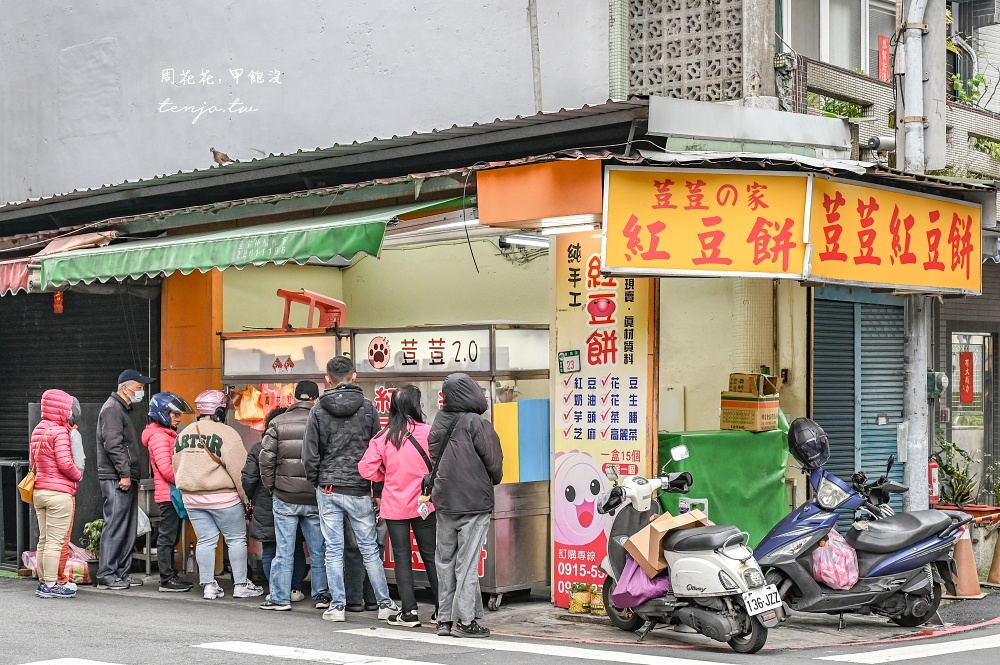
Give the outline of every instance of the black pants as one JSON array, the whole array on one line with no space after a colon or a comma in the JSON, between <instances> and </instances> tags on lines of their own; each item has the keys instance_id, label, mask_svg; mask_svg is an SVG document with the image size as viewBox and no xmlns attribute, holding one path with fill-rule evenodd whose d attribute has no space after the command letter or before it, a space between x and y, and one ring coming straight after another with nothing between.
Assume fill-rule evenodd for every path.
<instances>
[{"instance_id":1,"label":"black pants","mask_svg":"<svg viewBox=\"0 0 1000 665\"><path fill-rule=\"evenodd\" d=\"M103 511L104 525L100 542L98 582L109 582L126 578L130 572L137 528L138 492L138 479L132 479L130 489L122 491L118 487L119 480L107 480L101 479L100 486L103 498Z\"/></svg>"},{"instance_id":2,"label":"black pants","mask_svg":"<svg viewBox=\"0 0 1000 665\"><path fill-rule=\"evenodd\" d=\"M161 519L158 525L158 531L156 543L159 575L162 581L167 581L177 573L174 567L174 552L180 536L180 521L172 502L158 503Z\"/></svg>"},{"instance_id":3,"label":"black pants","mask_svg":"<svg viewBox=\"0 0 1000 665\"><path fill-rule=\"evenodd\" d=\"M435 560L436 542L436 516L432 512L427 519L415 518L408 520L385 520L393 553L395 579L403 610L409 613L416 612L418 608L414 592L410 530L412 528L436 604L438 584Z\"/></svg>"}]
</instances>

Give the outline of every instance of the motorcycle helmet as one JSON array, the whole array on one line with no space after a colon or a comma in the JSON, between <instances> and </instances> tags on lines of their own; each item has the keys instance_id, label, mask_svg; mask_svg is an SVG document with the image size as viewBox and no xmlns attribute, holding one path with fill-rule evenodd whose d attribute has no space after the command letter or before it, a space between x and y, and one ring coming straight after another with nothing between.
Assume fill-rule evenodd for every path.
<instances>
[{"instance_id":1,"label":"motorcycle helmet","mask_svg":"<svg viewBox=\"0 0 1000 665\"><path fill-rule=\"evenodd\" d=\"M813 420L806 418L799 418L792 422L787 435L788 439L789 449L792 453L804 466L809 471L823 466L829 458L830 454L828 437L824 430Z\"/></svg>"},{"instance_id":2,"label":"motorcycle helmet","mask_svg":"<svg viewBox=\"0 0 1000 665\"><path fill-rule=\"evenodd\" d=\"M148 416L155 422L165 427L171 428L170 413L182 414L195 412L191 406L180 396L170 392L163 392L155 394L150 400Z\"/></svg>"},{"instance_id":3,"label":"motorcycle helmet","mask_svg":"<svg viewBox=\"0 0 1000 665\"><path fill-rule=\"evenodd\" d=\"M196 397L195 406L199 414L213 416L213 418L220 422L224 420L226 410L228 403L228 396L222 391L210 389L202 392Z\"/></svg>"}]
</instances>

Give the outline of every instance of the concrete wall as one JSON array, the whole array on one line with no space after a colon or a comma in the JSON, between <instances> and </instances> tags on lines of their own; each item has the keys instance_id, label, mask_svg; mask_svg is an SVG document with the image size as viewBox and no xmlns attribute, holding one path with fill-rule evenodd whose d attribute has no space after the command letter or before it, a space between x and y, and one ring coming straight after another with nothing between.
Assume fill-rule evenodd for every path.
<instances>
[{"instance_id":1,"label":"concrete wall","mask_svg":"<svg viewBox=\"0 0 1000 665\"><path fill-rule=\"evenodd\" d=\"M524 265L515 265L500 256L495 240L473 240L472 245L479 268L477 273L467 243L443 243L414 247L384 249L380 260L368 257L343 272L343 294L348 307L348 322L351 327L369 327L469 323L484 321L510 321L545 324L549 322L549 292L551 288L548 257L542 256Z\"/></svg>"},{"instance_id":2,"label":"concrete wall","mask_svg":"<svg viewBox=\"0 0 1000 665\"><path fill-rule=\"evenodd\" d=\"M230 268L222 272L222 297L223 330L227 332L238 332L246 328L279 328L283 322L284 300L275 294L278 288L294 291L305 289L337 299L343 299L343 274L341 269L321 266L302 266L291 264L282 266L247 267L242 270ZM292 304L290 322L295 327L306 327L309 311L304 305ZM348 314L348 323L352 323L350 308ZM318 319L314 316L314 326L318 326Z\"/></svg>"},{"instance_id":3,"label":"concrete wall","mask_svg":"<svg viewBox=\"0 0 1000 665\"><path fill-rule=\"evenodd\" d=\"M206 3L193 0L139 4L115 0L86 4L61 0L40 5L12 0L0 0L0 128L0 203L211 166L210 146L241 160L370 139L536 113L529 21L525 2L470 3L459 0L387 0L377 3L327 3L314 0L287 6L264 0ZM538 0L540 71L545 111L602 102L608 98L608 4L606 0ZM200 115L170 111L171 105L224 109ZM194 76L191 85L179 84L185 69ZM164 69L173 69L173 83L162 81ZM200 83L203 69L212 77L213 84ZM261 82L250 82L251 69L261 73ZM243 69L238 80L229 72Z\"/></svg>"},{"instance_id":4,"label":"concrete wall","mask_svg":"<svg viewBox=\"0 0 1000 665\"><path fill-rule=\"evenodd\" d=\"M982 102L987 109L995 113L1000 113L1000 60L1000 25L988 25L979 28L976 32L978 38L974 46L979 49L978 63L980 72L986 77L989 87Z\"/></svg>"}]
</instances>

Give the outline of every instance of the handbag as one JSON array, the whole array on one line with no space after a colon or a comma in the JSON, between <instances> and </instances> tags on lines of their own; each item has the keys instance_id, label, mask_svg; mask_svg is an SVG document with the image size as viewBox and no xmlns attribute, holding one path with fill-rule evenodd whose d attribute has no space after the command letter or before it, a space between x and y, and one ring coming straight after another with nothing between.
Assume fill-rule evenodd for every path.
<instances>
[{"instance_id":1,"label":"handbag","mask_svg":"<svg viewBox=\"0 0 1000 665\"><path fill-rule=\"evenodd\" d=\"M189 517L183 502L183 496L181 492L175 484L169 483L171 502L179 519L186 519Z\"/></svg>"},{"instance_id":2,"label":"handbag","mask_svg":"<svg viewBox=\"0 0 1000 665\"><path fill-rule=\"evenodd\" d=\"M33 458L34 462L30 467L24 478L18 483L17 488L22 501L29 504L33 504L33 492L36 479L36 469L38 457L42 444L52 427L48 427L45 431L37 444Z\"/></svg>"},{"instance_id":3,"label":"handbag","mask_svg":"<svg viewBox=\"0 0 1000 665\"><path fill-rule=\"evenodd\" d=\"M425 502L430 500L434 483L436 479L437 474L440 463L443 458L448 445L456 428L466 414L463 414L452 423L446 434L437 460L428 474L422 479L422 487L423 495L421 498L427 497Z\"/></svg>"},{"instance_id":4,"label":"handbag","mask_svg":"<svg viewBox=\"0 0 1000 665\"><path fill-rule=\"evenodd\" d=\"M671 589L669 571L663 571L654 578L650 578L630 555L626 555L626 563L620 577L617 581L612 596L614 606L621 609L636 607L652 599L666 595Z\"/></svg>"}]
</instances>

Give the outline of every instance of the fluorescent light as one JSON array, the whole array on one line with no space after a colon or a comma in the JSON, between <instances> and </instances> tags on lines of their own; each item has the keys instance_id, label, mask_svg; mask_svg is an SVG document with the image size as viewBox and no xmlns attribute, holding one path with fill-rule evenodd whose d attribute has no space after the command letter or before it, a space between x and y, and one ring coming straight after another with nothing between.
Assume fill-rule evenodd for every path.
<instances>
[{"instance_id":1,"label":"fluorescent light","mask_svg":"<svg viewBox=\"0 0 1000 665\"><path fill-rule=\"evenodd\" d=\"M593 224L577 224L577 225L543 228L540 232L546 236L577 232L593 231L595 227Z\"/></svg>"},{"instance_id":2,"label":"fluorescent light","mask_svg":"<svg viewBox=\"0 0 1000 665\"><path fill-rule=\"evenodd\" d=\"M587 214L580 215L571 215L556 217L541 218L539 221L541 226L544 228L566 226L572 225L591 224L600 223L601 219L601 215Z\"/></svg>"},{"instance_id":3,"label":"fluorescent light","mask_svg":"<svg viewBox=\"0 0 1000 665\"><path fill-rule=\"evenodd\" d=\"M514 245L530 247L549 248L549 242L545 237L530 235L516 235L501 236L501 240L509 244Z\"/></svg>"},{"instance_id":4,"label":"fluorescent light","mask_svg":"<svg viewBox=\"0 0 1000 665\"><path fill-rule=\"evenodd\" d=\"M425 228L421 231L431 232L429 231L437 231L479 225L479 218L470 218L470 219L463 221L450 222Z\"/></svg>"}]
</instances>

